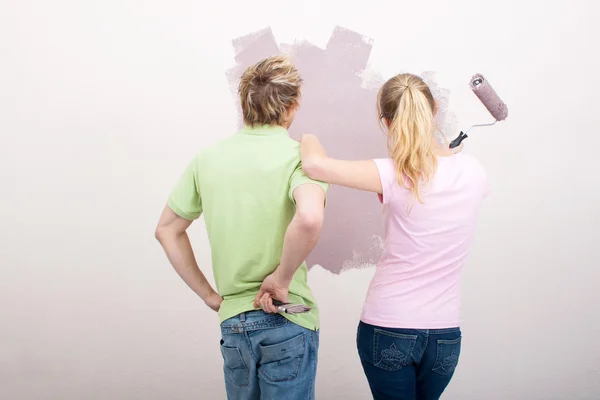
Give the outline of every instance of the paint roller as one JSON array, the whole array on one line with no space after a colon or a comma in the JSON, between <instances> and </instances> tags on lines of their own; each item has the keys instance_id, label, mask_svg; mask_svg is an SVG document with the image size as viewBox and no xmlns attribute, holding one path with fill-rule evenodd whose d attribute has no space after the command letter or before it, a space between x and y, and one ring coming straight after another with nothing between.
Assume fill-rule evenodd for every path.
<instances>
[{"instance_id":1,"label":"paint roller","mask_svg":"<svg viewBox=\"0 0 600 400\"><path fill-rule=\"evenodd\" d=\"M505 120L508 114L508 109L506 105L499 97L487 80L480 74L476 74L471 78L470 85L472 90L489 112L496 120L492 123L472 125L466 132L460 132L459 136L450 143L450 148L454 148L460 145L464 139L468 138L467 134L472 128L476 127L491 126L497 123L497 122Z\"/></svg>"}]
</instances>

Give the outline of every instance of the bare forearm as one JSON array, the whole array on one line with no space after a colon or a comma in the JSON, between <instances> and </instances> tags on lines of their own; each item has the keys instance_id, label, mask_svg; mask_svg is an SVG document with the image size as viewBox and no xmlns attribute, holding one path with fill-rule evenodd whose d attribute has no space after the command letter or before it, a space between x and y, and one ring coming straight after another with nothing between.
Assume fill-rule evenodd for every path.
<instances>
[{"instance_id":1,"label":"bare forearm","mask_svg":"<svg viewBox=\"0 0 600 400\"><path fill-rule=\"evenodd\" d=\"M170 262L178 274L190 288L205 301L209 296L215 292L198 266L187 233L167 235L159 240Z\"/></svg>"},{"instance_id":2,"label":"bare forearm","mask_svg":"<svg viewBox=\"0 0 600 400\"><path fill-rule=\"evenodd\" d=\"M365 160L353 161L333 159L328 157L323 147L316 136L312 135L306 135L302 137L301 148L302 166L303 170L310 178L334 184L371 192L382 193L382 187L378 169L373 160Z\"/></svg>"},{"instance_id":3,"label":"bare forearm","mask_svg":"<svg viewBox=\"0 0 600 400\"><path fill-rule=\"evenodd\" d=\"M282 255L279 266L275 273L279 277L282 282L289 284L297 270L314 248L319 238L321 227L321 221L306 221L302 216L296 215L288 227L284 239Z\"/></svg>"}]
</instances>

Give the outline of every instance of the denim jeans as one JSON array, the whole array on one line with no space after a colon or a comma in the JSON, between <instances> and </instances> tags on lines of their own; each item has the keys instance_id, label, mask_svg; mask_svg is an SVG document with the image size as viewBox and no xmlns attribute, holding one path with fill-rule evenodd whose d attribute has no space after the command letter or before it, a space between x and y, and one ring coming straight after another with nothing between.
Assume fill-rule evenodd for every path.
<instances>
[{"instance_id":1,"label":"denim jeans","mask_svg":"<svg viewBox=\"0 0 600 400\"><path fill-rule=\"evenodd\" d=\"M357 344L360 359L374 399L379 400L438 400L452 378L458 362L461 346L461 332L459 328L421 330L384 328L371 325L361 322L358 327Z\"/></svg>"},{"instance_id":2,"label":"denim jeans","mask_svg":"<svg viewBox=\"0 0 600 400\"><path fill-rule=\"evenodd\" d=\"M221 351L224 362L224 372L227 396L228 400L280 400L313 400L315 396L315 382L318 356L319 332L306 329L289 321L279 314L267 314L262 311L250 311L236 316L223 322L221 326Z\"/></svg>"}]
</instances>

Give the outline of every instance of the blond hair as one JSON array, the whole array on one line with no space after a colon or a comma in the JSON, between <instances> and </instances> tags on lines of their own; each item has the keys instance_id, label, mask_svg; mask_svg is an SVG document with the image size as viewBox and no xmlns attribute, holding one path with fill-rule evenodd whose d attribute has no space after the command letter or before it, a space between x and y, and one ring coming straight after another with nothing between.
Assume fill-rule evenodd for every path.
<instances>
[{"instance_id":1,"label":"blond hair","mask_svg":"<svg viewBox=\"0 0 600 400\"><path fill-rule=\"evenodd\" d=\"M265 59L250 67L243 73L239 86L239 93L244 123L249 126L260 125L285 125L288 121L289 113L299 104L302 81L301 76L293 64L286 56L276 56Z\"/></svg>"},{"instance_id":2,"label":"blond hair","mask_svg":"<svg viewBox=\"0 0 600 400\"><path fill-rule=\"evenodd\" d=\"M420 77L410 74L399 74L390 79L383 85L378 94L378 110L381 119L386 119L388 126L388 137L387 144L389 156L393 159L397 170L397 175L399 184L409 189L417 200L422 203L421 196L421 185L431 181L437 168L437 159L434 154L433 147L434 132L435 126L434 117L436 104L429 88Z\"/></svg>"}]
</instances>

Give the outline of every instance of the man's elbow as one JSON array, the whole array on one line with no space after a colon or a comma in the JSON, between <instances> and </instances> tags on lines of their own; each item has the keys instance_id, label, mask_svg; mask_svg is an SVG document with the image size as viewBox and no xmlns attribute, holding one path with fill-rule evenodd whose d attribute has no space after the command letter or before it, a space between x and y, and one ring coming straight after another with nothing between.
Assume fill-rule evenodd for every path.
<instances>
[{"instance_id":1,"label":"man's elbow","mask_svg":"<svg viewBox=\"0 0 600 400\"><path fill-rule=\"evenodd\" d=\"M318 157L311 157L302 161L302 168L305 174L312 179L319 180L324 180L324 173L323 162L322 158Z\"/></svg>"},{"instance_id":2,"label":"man's elbow","mask_svg":"<svg viewBox=\"0 0 600 400\"><path fill-rule=\"evenodd\" d=\"M164 239L164 231L160 226L155 229L154 237L155 236L156 241L162 242Z\"/></svg>"},{"instance_id":3,"label":"man's elbow","mask_svg":"<svg viewBox=\"0 0 600 400\"><path fill-rule=\"evenodd\" d=\"M323 223L324 218L323 213L319 213L313 212L314 213L300 212L302 213L297 213L296 218L298 222L299 227L308 235L319 235L321 231Z\"/></svg>"},{"instance_id":4,"label":"man's elbow","mask_svg":"<svg viewBox=\"0 0 600 400\"><path fill-rule=\"evenodd\" d=\"M165 242L169 237L173 236L173 234L172 230L167 228L168 227L161 226L159 225L155 230L155 238L161 243Z\"/></svg>"}]
</instances>

